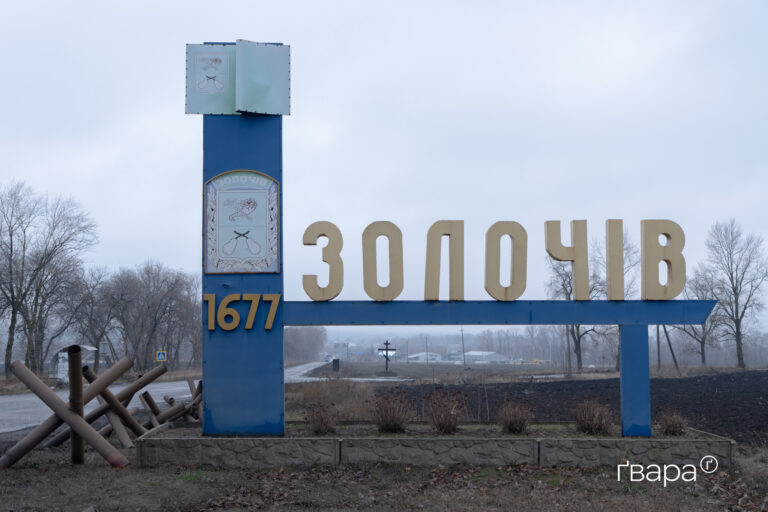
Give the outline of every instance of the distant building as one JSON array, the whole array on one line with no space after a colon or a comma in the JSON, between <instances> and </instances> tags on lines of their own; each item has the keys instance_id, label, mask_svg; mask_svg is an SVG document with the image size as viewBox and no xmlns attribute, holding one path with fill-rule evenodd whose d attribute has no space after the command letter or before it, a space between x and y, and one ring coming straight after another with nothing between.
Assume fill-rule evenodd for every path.
<instances>
[{"instance_id":1,"label":"distant building","mask_svg":"<svg viewBox=\"0 0 768 512\"><path fill-rule=\"evenodd\" d=\"M437 353L429 352L423 352L419 353L408 355L408 362L441 362L443 359L441 355Z\"/></svg>"},{"instance_id":2,"label":"distant building","mask_svg":"<svg viewBox=\"0 0 768 512\"><path fill-rule=\"evenodd\" d=\"M465 353L467 363L496 363L500 364L511 362L508 358L495 352L485 351L469 351Z\"/></svg>"},{"instance_id":3,"label":"distant building","mask_svg":"<svg viewBox=\"0 0 768 512\"><path fill-rule=\"evenodd\" d=\"M446 359L450 361L459 361L463 360L463 356L461 344L449 344L446 349Z\"/></svg>"}]
</instances>

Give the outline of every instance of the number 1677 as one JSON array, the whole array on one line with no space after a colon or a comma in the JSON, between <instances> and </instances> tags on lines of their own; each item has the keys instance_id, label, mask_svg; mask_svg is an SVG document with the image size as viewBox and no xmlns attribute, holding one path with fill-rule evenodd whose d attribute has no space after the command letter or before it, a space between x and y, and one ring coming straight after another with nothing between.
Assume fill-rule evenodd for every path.
<instances>
[{"instance_id":1,"label":"number 1677","mask_svg":"<svg viewBox=\"0 0 768 512\"><path fill-rule=\"evenodd\" d=\"M265 324L265 330L271 330L274 322L281 295L277 294L242 294L229 294L224 297L216 309L216 298L215 294L204 294L203 298L207 305L207 327L209 331L215 330L216 326L226 331L230 331L236 329L240 323L240 313L229 305L240 301L250 302L250 306L245 325L246 330L252 329L259 304L262 298L271 303Z\"/></svg>"}]
</instances>

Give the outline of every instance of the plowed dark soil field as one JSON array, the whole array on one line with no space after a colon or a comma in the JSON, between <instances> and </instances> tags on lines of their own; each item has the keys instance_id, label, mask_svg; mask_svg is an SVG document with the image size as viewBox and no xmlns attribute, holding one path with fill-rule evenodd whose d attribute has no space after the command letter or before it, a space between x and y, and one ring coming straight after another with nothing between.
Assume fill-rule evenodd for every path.
<instances>
[{"instance_id":1,"label":"plowed dark soil field","mask_svg":"<svg viewBox=\"0 0 768 512\"><path fill-rule=\"evenodd\" d=\"M732 438L741 443L763 443L768 441L768 371L744 371L707 376L651 380L651 404L653 418L666 410L677 410L687 419L692 427ZM618 419L620 408L619 379L598 379L519 383L448 385L440 387L450 391L459 391L463 393L469 417L482 421L493 421L499 406L508 396L529 405L537 422L572 421L571 412L576 403L587 398L594 398L610 406ZM422 412L428 395L436 388L432 384L403 387Z\"/></svg>"}]
</instances>

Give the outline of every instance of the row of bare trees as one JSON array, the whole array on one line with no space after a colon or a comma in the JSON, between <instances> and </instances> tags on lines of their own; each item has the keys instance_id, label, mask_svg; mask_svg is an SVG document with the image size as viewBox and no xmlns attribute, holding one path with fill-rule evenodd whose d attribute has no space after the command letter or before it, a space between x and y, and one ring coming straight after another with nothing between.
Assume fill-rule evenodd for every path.
<instances>
[{"instance_id":1,"label":"row of bare trees","mask_svg":"<svg viewBox=\"0 0 768 512\"><path fill-rule=\"evenodd\" d=\"M104 359L111 362L126 354L134 358L140 371L154 364L155 349L167 349L171 367L178 366L182 349L193 363L200 362L200 328L201 324L200 285L198 277L168 268L151 260L134 269L122 269L114 273L104 269L85 269L83 262L84 253L97 243L95 222L74 200L61 198L50 199L36 193L23 183L13 183L0 189L0 321L7 329L3 366L7 375L15 350L24 349L26 365L40 374L50 357L63 344L75 342L93 346L98 350L105 349ZM94 360L97 365L100 358L98 351Z\"/></svg>"},{"instance_id":2,"label":"row of bare trees","mask_svg":"<svg viewBox=\"0 0 768 512\"><path fill-rule=\"evenodd\" d=\"M169 368L178 369L182 364L197 365L201 364L201 311L199 278L190 274L171 269L155 261L148 261L134 269L121 269L112 275L104 269L92 269L83 274L81 281L81 304L77 311L74 329L80 338L99 350L106 350L105 354L96 353L109 363L125 355L130 356L139 371L147 370L155 364L156 350L166 350Z\"/></svg>"},{"instance_id":3,"label":"row of bare trees","mask_svg":"<svg viewBox=\"0 0 768 512\"><path fill-rule=\"evenodd\" d=\"M703 325L673 326L677 330L683 333L694 343L702 365L706 365L706 351L708 347L717 346L724 342L732 342L736 353L736 365L745 368L744 345L747 330L752 327L757 312L762 310L761 291L768 278L768 264L762 238L753 234L745 234L742 228L734 219L715 223L710 229L706 243L707 260L699 264L688 278L684 294L686 299L705 300L717 299L717 307ZM617 327L569 325L564 328L569 352L573 352L578 370L582 369L582 350L585 340L616 344ZM570 264L549 259L549 277L546 285L550 297L570 301L573 297L573 282ZM605 253L601 243L593 242L593 250L590 256L590 299L602 299L606 298ZM624 237L625 285L627 297L632 297L637 291L639 251L625 231ZM570 370L570 355L567 363Z\"/></svg>"}]
</instances>

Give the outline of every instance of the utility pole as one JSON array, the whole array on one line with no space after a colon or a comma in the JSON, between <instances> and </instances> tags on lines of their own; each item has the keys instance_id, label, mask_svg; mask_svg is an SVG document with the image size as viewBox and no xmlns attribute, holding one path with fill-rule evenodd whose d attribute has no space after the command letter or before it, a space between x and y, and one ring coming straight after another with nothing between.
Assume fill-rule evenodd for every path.
<instances>
[{"instance_id":1,"label":"utility pole","mask_svg":"<svg viewBox=\"0 0 768 512\"><path fill-rule=\"evenodd\" d=\"M407 337L406 342L406 365L409 361L409 340Z\"/></svg>"},{"instance_id":2,"label":"utility pole","mask_svg":"<svg viewBox=\"0 0 768 512\"><path fill-rule=\"evenodd\" d=\"M425 336L425 347L426 353L425 351L427 365L428 363L429 365L429 357L428 342L428 338L429 337Z\"/></svg>"},{"instance_id":3,"label":"utility pole","mask_svg":"<svg viewBox=\"0 0 768 512\"><path fill-rule=\"evenodd\" d=\"M467 367L466 360L466 355L465 348L463 331L463 327L461 327L461 339L462 349L463 363L465 368Z\"/></svg>"},{"instance_id":4,"label":"utility pole","mask_svg":"<svg viewBox=\"0 0 768 512\"><path fill-rule=\"evenodd\" d=\"M661 369L660 350L660 329L658 324L656 325L656 329L657 361L657 369L659 370Z\"/></svg>"}]
</instances>

